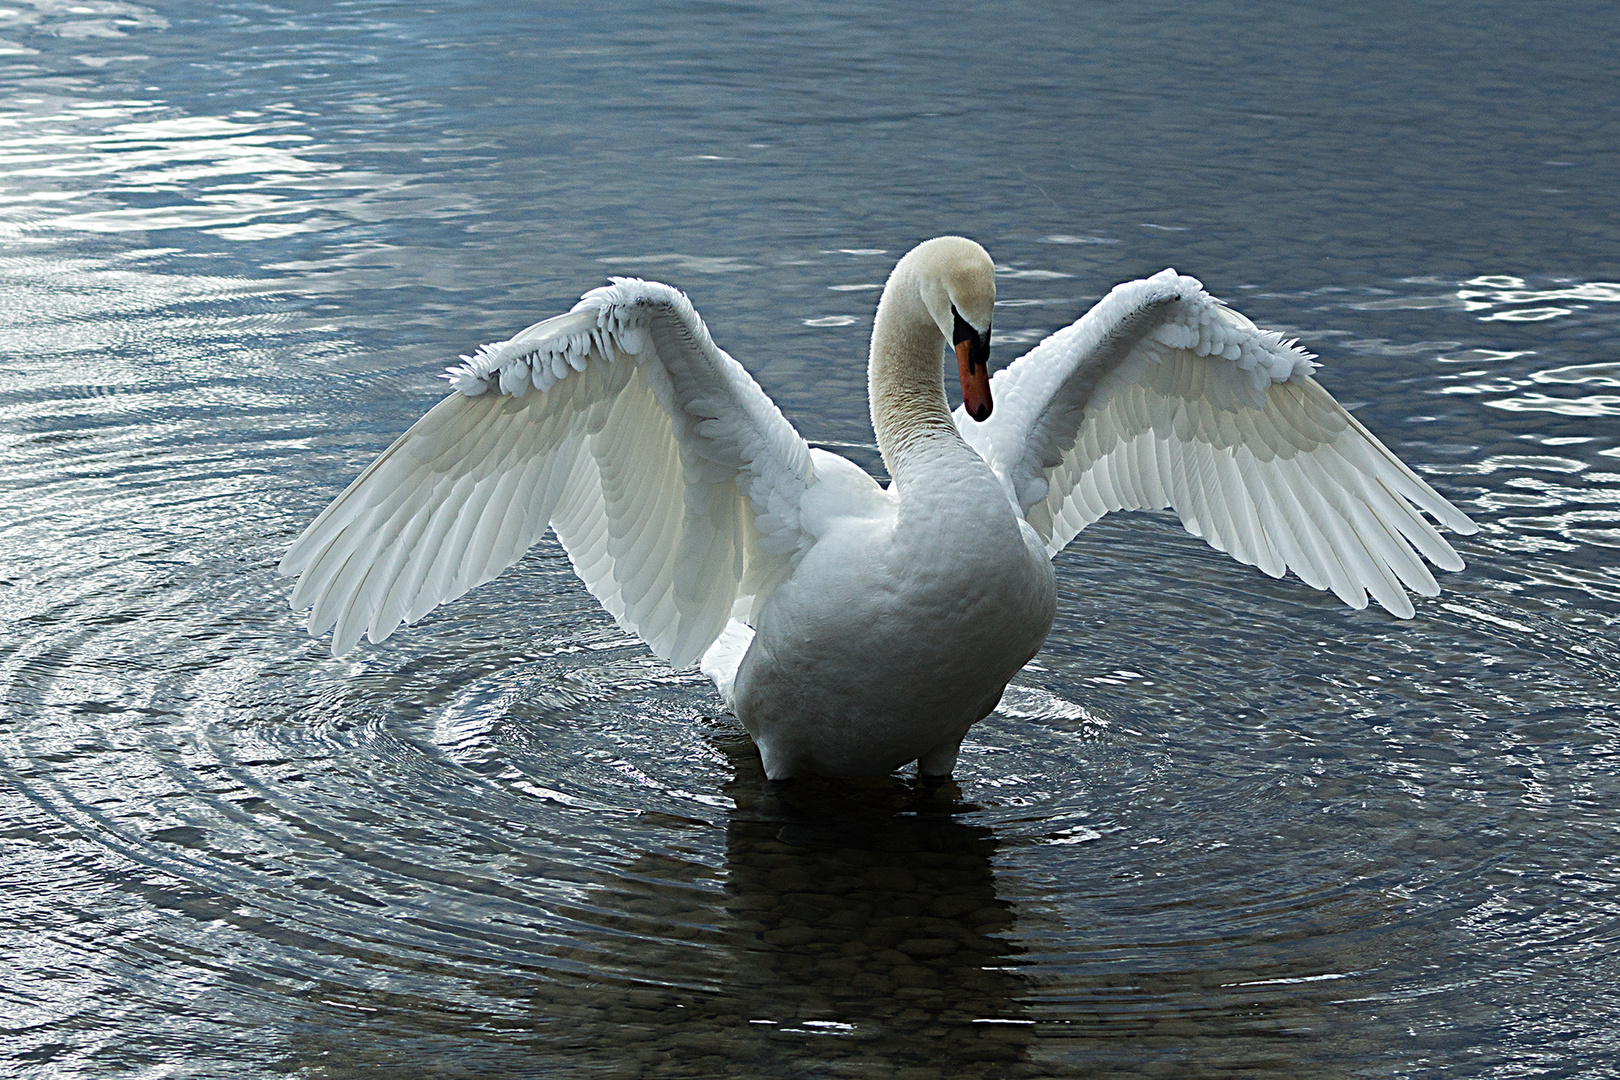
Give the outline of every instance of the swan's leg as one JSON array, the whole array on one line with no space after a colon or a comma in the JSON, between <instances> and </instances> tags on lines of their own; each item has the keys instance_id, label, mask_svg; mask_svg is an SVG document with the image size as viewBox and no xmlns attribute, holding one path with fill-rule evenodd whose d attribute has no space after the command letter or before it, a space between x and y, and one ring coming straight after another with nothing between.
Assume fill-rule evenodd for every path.
<instances>
[{"instance_id":1,"label":"swan's leg","mask_svg":"<svg viewBox=\"0 0 1620 1080\"><path fill-rule=\"evenodd\" d=\"M786 781L792 779L794 762L788 755L773 751L773 748L766 743L756 739L756 744L760 753L762 765L769 781Z\"/></svg>"},{"instance_id":2,"label":"swan's leg","mask_svg":"<svg viewBox=\"0 0 1620 1080\"><path fill-rule=\"evenodd\" d=\"M949 779L957 759L963 736L959 735L954 738L946 740L918 758L919 776L932 779Z\"/></svg>"},{"instance_id":3,"label":"swan's leg","mask_svg":"<svg viewBox=\"0 0 1620 1080\"><path fill-rule=\"evenodd\" d=\"M919 777L929 779L949 779L954 769L962 742L968 730L965 726L958 734L943 741L918 758ZM1005 688L1003 684L981 704L975 723L991 714L999 703Z\"/></svg>"}]
</instances>

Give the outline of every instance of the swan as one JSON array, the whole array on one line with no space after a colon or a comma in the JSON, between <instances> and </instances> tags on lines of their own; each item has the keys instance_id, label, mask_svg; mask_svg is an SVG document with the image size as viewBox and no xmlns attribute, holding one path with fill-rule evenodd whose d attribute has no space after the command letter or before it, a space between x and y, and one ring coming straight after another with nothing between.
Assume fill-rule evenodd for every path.
<instances>
[{"instance_id":1,"label":"swan","mask_svg":"<svg viewBox=\"0 0 1620 1080\"><path fill-rule=\"evenodd\" d=\"M943 236L918 245L894 266L877 307L869 354L869 407L889 486L840 456L808 445L744 368L716 345L686 296L668 285L622 277L589 292L569 311L479 350L445 373L453 391L397 440L306 528L279 565L314 636L331 631L334 657L366 637L374 643L500 573L552 528L585 585L622 627L675 667L701 666L757 744L767 776L884 774L915 761L922 776L949 776L965 733L995 708L1009 679L1040 650L1056 611L1052 556L1108 511L1172 507L1191 534L1276 578L1288 571L1360 610L1372 599L1401 619L1415 614L1408 591L1434 597L1440 589L1423 560L1452 571L1464 563L1424 514L1460 535L1477 527L1381 444L1315 381L1313 356L1208 295L1198 280L1170 270L1116 287L1088 313L991 377L987 367L995 289L992 258L973 240ZM954 351L965 404L948 409L941 361Z\"/></svg>"}]
</instances>

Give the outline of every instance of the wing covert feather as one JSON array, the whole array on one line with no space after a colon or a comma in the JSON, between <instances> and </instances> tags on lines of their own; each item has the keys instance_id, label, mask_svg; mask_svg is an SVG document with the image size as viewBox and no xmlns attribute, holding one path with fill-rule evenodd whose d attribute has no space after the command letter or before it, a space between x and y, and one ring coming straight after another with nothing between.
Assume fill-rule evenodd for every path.
<instances>
[{"instance_id":1,"label":"wing covert feather","mask_svg":"<svg viewBox=\"0 0 1620 1080\"><path fill-rule=\"evenodd\" d=\"M589 292L570 313L536 324L506 342L486 346L447 373L454 389L364 471L305 531L280 564L282 574L299 575L291 605L310 608L310 633L333 631L332 654L342 654L365 636L374 642L498 575L552 527L589 590L625 629L642 637L657 654L680 667L696 662L736 610L755 614L811 541L800 528L797 506L815 476L807 445L743 368L715 345L685 296L666 285L616 278L613 285Z\"/></svg>"},{"instance_id":2,"label":"wing covert feather","mask_svg":"<svg viewBox=\"0 0 1620 1080\"><path fill-rule=\"evenodd\" d=\"M1437 596L1438 584L1421 559L1447 570L1461 569L1463 561L1423 514L1461 535L1476 532L1476 526L1379 442L1314 380L1314 357L1209 296L1197 280L1169 271L1118 286L1079 321L1053 335L992 378L996 412L982 425L956 410L957 427L1003 481L1009 497L1055 555L1081 530L1110 511L1173 507L1189 533L1276 578L1291 570L1313 589L1329 589L1355 609L1365 607L1369 596L1400 618L1414 614L1408 592Z\"/></svg>"}]
</instances>

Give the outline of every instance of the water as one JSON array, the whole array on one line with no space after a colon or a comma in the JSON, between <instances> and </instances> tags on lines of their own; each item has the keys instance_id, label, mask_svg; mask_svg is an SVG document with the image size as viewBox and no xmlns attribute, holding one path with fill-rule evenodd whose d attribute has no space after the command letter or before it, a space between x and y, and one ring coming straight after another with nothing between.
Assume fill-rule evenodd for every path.
<instances>
[{"instance_id":1,"label":"water","mask_svg":"<svg viewBox=\"0 0 1620 1080\"><path fill-rule=\"evenodd\" d=\"M1620 997L1619 677L1620 289L1613 10L1603 5L1362 5L1354 15L1285 4L1022 6L659 5L655 6L27 2L0 14L0 1071L26 1076L1278 1076L1597 1075L1613 1068ZM561 308L612 272L677 283L809 439L876 467L860 365L878 282L910 243L949 230L978 237L1002 267L994 363L1074 318L1115 282L1172 265L1322 355L1328 388L1483 527L1458 545L1470 565L1405 624L1235 565L1157 514L1104 520L1059 558L1060 616L1047 648L968 743L953 784L931 791L906 778L767 790L751 746L699 677L669 670L611 626L548 540L511 572L387 642L332 661L289 611L273 564L309 518L440 393L443 362Z\"/></svg>"}]
</instances>

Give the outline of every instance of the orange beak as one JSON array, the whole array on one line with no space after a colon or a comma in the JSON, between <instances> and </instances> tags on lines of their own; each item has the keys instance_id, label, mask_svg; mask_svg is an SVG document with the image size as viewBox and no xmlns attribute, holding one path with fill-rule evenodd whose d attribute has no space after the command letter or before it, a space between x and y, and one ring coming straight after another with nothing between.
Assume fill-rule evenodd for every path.
<instances>
[{"instance_id":1,"label":"orange beak","mask_svg":"<svg viewBox=\"0 0 1620 1080\"><path fill-rule=\"evenodd\" d=\"M987 359L988 349L985 345L975 349L976 341L963 339L955 343L965 412L977 422L982 422L990 416L993 408Z\"/></svg>"}]
</instances>

